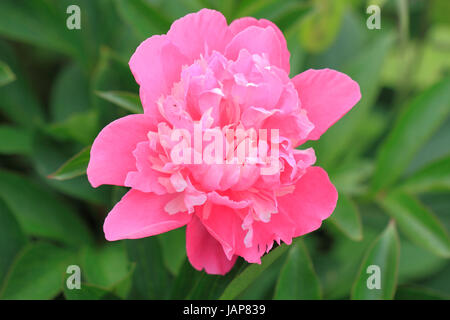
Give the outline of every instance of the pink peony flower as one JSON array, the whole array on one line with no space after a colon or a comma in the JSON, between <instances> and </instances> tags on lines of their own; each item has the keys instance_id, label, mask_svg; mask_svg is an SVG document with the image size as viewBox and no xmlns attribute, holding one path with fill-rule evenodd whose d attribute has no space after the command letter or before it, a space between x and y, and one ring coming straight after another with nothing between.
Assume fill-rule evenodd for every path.
<instances>
[{"instance_id":1,"label":"pink peony flower","mask_svg":"<svg viewBox=\"0 0 450 320\"><path fill-rule=\"evenodd\" d=\"M216 11L205 9L175 21L166 35L152 36L141 44L131 58L130 68L140 87L140 96L144 109L144 114L130 115L114 121L102 130L93 144L87 174L92 187L108 184L130 187L129 191L111 211L105 220L104 231L107 240L134 239L160 234L186 225L186 254L194 268L213 274L226 274L239 256L251 263L260 263L261 256L272 248L274 241L290 244L293 238L316 230L334 210L339 195L322 168L312 166L316 159L313 149L299 150L294 148L309 140L316 140L360 100L359 85L346 75L330 69L309 70L289 79L289 54L283 34L272 22L263 19L241 18L228 25L222 14ZM234 130L264 132L255 139L246 136L227 136ZM248 154L249 145L256 146L258 153ZM238 149L247 151L236 155Z\"/></svg>"}]
</instances>

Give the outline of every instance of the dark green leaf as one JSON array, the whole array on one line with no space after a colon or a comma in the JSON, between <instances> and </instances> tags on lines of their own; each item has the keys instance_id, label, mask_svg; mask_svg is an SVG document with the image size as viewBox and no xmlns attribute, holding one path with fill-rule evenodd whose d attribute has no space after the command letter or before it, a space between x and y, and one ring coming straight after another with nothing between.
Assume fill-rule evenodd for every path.
<instances>
[{"instance_id":1,"label":"dark green leaf","mask_svg":"<svg viewBox=\"0 0 450 320\"><path fill-rule=\"evenodd\" d=\"M440 256L446 257L450 257L450 241L447 233L444 228L435 216L426 208L413 197L400 191L394 191L379 200L382 207L396 220L401 231L414 243Z\"/></svg>"},{"instance_id":2,"label":"dark green leaf","mask_svg":"<svg viewBox=\"0 0 450 320\"><path fill-rule=\"evenodd\" d=\"M170 284L170 276L163 263L163 258L160 245L157 238L153 237L147 237L147 238L132 240L126 240L126 244L129 260L134 263L136 263L136 267L133 279L133 283L132 290L130 294L132 298L143 299L163 299L167 297L167 289Z\"/></svg>"},{"instance_id":3,"label":"dark green leaf","mask_svg":"<svg viewBox=\"0 0 450 320\"><path fill-rule=\"evenodd\" d=\"M49 174L49 178L59 180L65 180L80 176L86 174L86 170L89 162L90 156L90 151L91 147L87 146L78 153L68 160L56 171L50 175Z\"/></svg>"},{"instance_id":4,"label":"dark green leaf","mask_svg":"<svg viewBox=\"0 0 450 320\"><path fill-rule=\"evenodd\" d=\"M164 12L148 1L140 0L131 1L123 0L116 0L118 11L121 16L126 22L132 26L136 34L143 40L149 37L153 34L161 34L167 32L172 20L165 16Z\"/></svg>"},{"instance_id":5,"label":"dark green leaf","mask_svg":"<svg viewBox=\"0 0 450 320\"><path fill-rule=\"evenodd\" d=\"M296 300L305 299L309 300L321 298L321 291L320 284L314 269L311 259L303 242L297 240L297 243L291 246L285 263L279 276L275 292L274 299Z\"/></svg>"},{"instance_id":6,"label":"dark green leaf","mask_svg":"<svg viewBox=\"0 0 450 320\"><path fill-rule=\"evenodd\" d=\"M139 96L133 93L120 91L97 91L96 94L106 100L118 106L123 108L128 111L134 113L142 113L143 111L140 100Z\"/></svg>"},{"instance_id":7,"label":"dark green leaf","mask_svg":"<svg viewBox=\"0 0 450 320\"><path fill-rule=\"evenodd\" d=\"M158 235L158 238L161 244L162 248L162 252L165 264L168 269L173 275L177 275L185 259L186 255L186 232L185 228L180 228Z\"/></svg>"},{"instance_id":8,"label":"dark green leaf","mask_svg":"<svg viewBox=\"0 0 450 320\"><path fill-rule=\"evenodd\" d=\"M0 196L14 214L19 223L26 234L57 240L72 245L79 245L85 243L89 243L92 239L91 234L84 222L79 217L74 209L54 195L28 179L7 171L0 171Z\"/></svg>"},{"instance_id":9,"label":"dark green leaf","mask_svg":"<svg viewBox=\"0 0 450 320\"><path fill-rule=\"evenodd\" d=\"M30 132L26 130L11 126L4 125L0 125L0 154L30 154L32 147L32 137Z\"/></svg>"},{"instance_id":10,"label":"dark green leaf","mask_svg":"<svg viewBox=\"0 0 450 320\"><path fill-rule=\"evenodd\" d=\"M16 255L26 242L27 240L14 216L4 202L0 199L0 257L1 255L0 264L0 288L4 278Z\"/></svg>"},{"instance_id":11,"label":"dark green leaf","mask_svg":"<svg viewBox=\"0 0 450 320\"><path fill-rule=\"evenodd\" d=\"M397 281L399 258L399 241L394 222L391 222L385 230L372 245L362 263L361 268L353 286L352 293L352 299L364 300L393 299L397 285ZM379 280L379 288L377 285L377 277Z\"/></svg>"},{"instance_id":12,"label":"dark green leaf","mask_svg":"<svg viewBox=\"0 0 450 320\"><path fill-rule=\"evenodd\" d=\"M341 231L352 240L358 241L362 239L362 227L360 215L355 203L344 194L340 194L338 200L336 208L331 216L327 221L333 223Z\"/></svg>"},{"instance_id":13,"label":"dark green leaf","mask_svg":"<svg viewBox=\"0 0 450 320\"><path fill-rule=\"evenodd\" d=\"M402 174L418 150L438 128L446 118L450 111L450 78L447 78L420 94L408 103L404 111L400 116L390 134L380 148L378 154L375 172L372 182L372 190L376 192L393 184Z\"/></svg>"},{"instance_id":14,"label":"dark green leaf","mask_svg":"<svg viewBox=\"0 0 450 320\"><path fill-rule=\"evenodd\" d=\"M63 279L66 272L67 268L71 264L73 257L73 253L45 242L39 242L28 245L21 251L20 251L11 267L4 284L0 291L0 299L50 299L55 297L62 289Z\"/></svg>"},{"instance_id":15,"label":"dark green leaf","mask_svg":"<svg viewBox=\"0 0 450 320\"><path fill-rule=\"evenodd\" d=\"M424 288L416 286L403 286L398 289L394 299L399 300L450 300L450 296L436 292L427 288Z\"/></svg>"},{"instance_id":16,"label":"dark green leaf","mask_svg":"<svg viewBox=\"0 0 450 320\"><path fill-rule=\"evenodd\" d=\"M423 168L406 179L406 181L402 183L401 188L406 191L416 193L431 191L450 191L450 156L438 160Z\"/></svg>"},{"instance_id":17,"label":"dark green leaf","mask_svg":"<svg viewBox=\"0 0 450 320\"><path fill-rule=\"evenodd\" d=\"M265 269L266 269L288 250L288 246L284 244L281 245L273 250L268 254L262 258L261 264L252 264L249 266L241 273L229 284L220 298L222 300L230 300L235 298L245 290L251 284L258 279L258 277L262 275Z\"/></svg>"},{"instance_id":18,"label":"dark green leaf","mask_svg":"<svg viewBox=\"0 0 450 320\"><path fill-rule=\"evenodd\" d=\"M67 300L120 300L120 297L116 296L111 292L104 288L91 284L85 283L81 283L81 289L68 289L67 286L64 286L64 295Z\"/></svg>"}]
</instances>

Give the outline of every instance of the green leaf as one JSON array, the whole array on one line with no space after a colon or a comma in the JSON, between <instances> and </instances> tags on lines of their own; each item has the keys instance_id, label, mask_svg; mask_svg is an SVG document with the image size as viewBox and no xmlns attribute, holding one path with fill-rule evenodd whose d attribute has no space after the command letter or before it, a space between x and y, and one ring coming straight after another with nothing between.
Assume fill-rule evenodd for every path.
<instances>
[{"instance_id":1,"label":"green leaf","mask_svg":"<svg viewBox=\"0 0 450 320\"><path fill-rule=\"evenodd\" d=\"M447 265L447 259L437 256L429 251L424 249L423 248L412 243L406 239L401 238L401 246L399 270L399 282L400 284L413 282L415 280L426 278L439 271Z\"/></svg>"},{"instance_id":2,"label":"green leaf","mask_svg":"<svg viewBox=\"0 0 450 320\"><path fill-rule=\"evenodd\" d=\"M126 244L129 260L134 263L136 263L136 267L133 279L133 285L131 293L130 292L131 298L146 299L165 299L169 291L167 289L170 284L170 276L164 265L161 249L158 239L154 237L147 237L147 238L132 240L126 240Z\"/></svg>"},{"instance_id":3,"label":"green leaf","mask_svg":"<svg viewBox=\"0 0 450 320\"><path fill-rule=\"evenodd\" d=\"M95 137L98 133L98 114L95 110L91 110L86 112L80 113L75 113L62 122L55 122L50 125L43 128L45 131L56 139L63 141L71 141L78 142L84 145L92 143Z\"/></svg>"},{"instance_id":4,"label":"green leaf","mask_svg":"<svg viewBox=\"0 0 450 320\"><path fill-rule=\"evenodd\" d=\"M398 289L394 300L450 300L450 296L436 292L430 289L414 286L408 285L410 286L403 286Z\"/></svg>"},{"instance_id":5,"label":"green leaf","mask_svg":"<svg viewBox=\"0 0 450 320\"><path fill-rule=\"evenodd\" d=\"M317 4L310 14L303 18L300 25L299 36L300 42L307 51L315 53L325 50L334 40L340 28L342 18L345 6L345 0L324 0L316 3Z\"/></svg>"},{"instance_id":6,"label":"green leaf","mask_svg":"<svg viewBox=\"0 0 450 320\"><path fill-rule=\"evenodd\" d=\"M90 156L90 152L91 146L87 146L78 153L68 160L56 171L49 176L49 178L59 180L65 180L80 176L86 174L86 170L89 162Z\"/></svg>"},{"instance_id":7,"label":"green leaf","mask_svg":"<svg viewBox=\"0 0 450 320\"><path fill-rule=\"evenodd\" d=\"M321 291L320 284L314 269L311 259L303 242L299 241L290 247L285 264L282 269L278 279L275 291L274 299L296 300L305 299L309 300L321 298Z\"/></svg>"},{"instance_id":8,"label":"green leaf","mask_svg":"<svg viewBox=\"0 0 450 320\"><path fill-rule=\"evenodd\" d=\"M0 61L0 86L6 85L7 84L15 80L15 76L14 74L7 64L6 64L2 61Z\"/></svg>"},{"instance_id":9,"label":"green leaf","mask_svg":"<svg viewBox=\"0 0 450 320\"><path fill-rule=\"evenodd\" d=\"M79 64L75 63L69 63L63 67L52 84L50 99L50 114L52 122L61 123L65 121L74 115L80 113L88 112L90 107L90 95L89 80L87 75Z\"/></svg>"},{"instance_id":10,"label":"green leaf","mask_svg":"<svg viewBox=\"0 0 450 320\"><path fill-rule=\"evenodd\" d=\"M4 202L0 199L0 257L1 255L0 264L0 288L6 274L16 255L19 251L25 244L27 240L14 216Z\"/></svg>"},{"instance_id":11,"label":"green leaf","mask_svg":"<svg viewBox=\"0 0 450 320\"><path fill-rule=\"evenodd\" d=\"M431 136L445 120L450 111L450 77L447 78L430 88L420 94L407 104L404 111L400 116L391 132L379 150L376 165L374 177L372 180L372 191L377 192L393 184L401 175L407 167L418 150Z\"/></svg>"},{"instance_id":12,"label":"green leaf","mask_svg":"<svg viewBox=\"0 0 450 320\"><path fill-rule=\"evenodd\" d=\"M401 184L400 188L408 192L417 193L425 192L430 191L450 191L450 156L443 158L438 160L426 166L409 177Z\"/></svg>"},{"instance_id":13,"label":"green leaf","mask_svg":"<svg viewBox=\"0 0 450 320\"><path fill-rule=\"evenodd\" d=\"M177 277L176 277L172 287L170 298L176 300L185 299L193 289L200 280L202 275L202 273L194 269L188 260L189 259L185 259L183 265L182 265Z\"/></svg>"},{"instance_id":14,"label":"green leaf","mask_svg":"<svg viewBox=\"0 0 450 320\"><path fill-rule=\"evenodd\" d=\"M143 40L149 37L153 34L161 34L167 32L171 24L171 19L166 16L162 10L151 3L152 2L141 0L130 1L124 0L116 0L117 8L120 15L127 23L131 25L137 35Z\"/></svg>"},{"instance_id":15,"label":"green leaf","mask_svg":"<svg viewBox=\"0 0 450 320\"><path fill-rule=\"evenodd\" d=\"M64 243L77 246L81 244L89 243L92 239L91 234L84 222L77 214L75 210L70 206L51 193L44 189L39 185L23 177L7 171L0 171L0 196L14 214L25 233L29 235L48 238L60 241Z\"/></svg>"},{"instance_id":16,"label":"green leaf","mask_svg":"<svg viewBox=\"0 0 450 320\"><path fill-rule=\"evenodd\" d=\"M50 299L55 297L62 290L63 278L67 268L71 263L73 256L72 252L58 247L49 243L42 242L38 242L26 246L17 256L15 261L11 267L4 284L0 291L0 298L8 300L13 299Z\"/></svg>"},{"instance_id":17,"label":"green leaf","mask_svg":"<svg viewBox=\"0 0 450 320\"><path fill-rule=\"evenodd\" d=\"M393 298L396 290L400 248L398 236L396 230L395 225L392 221L385 230L372 245L362 263L361 268L353 286L351 298L359 300L384 300ZM370 290L369 285L377 285L376 277L379 279L379 288L375 287ZM371 269L372 265L374 269Z\"/></svg>"},{"instance_id":18,"label":"green leaf","mask_svg":"<svg viewBox=\"0 0 450 320\"><path fill-rule=\"evenodd\" d=\"M67 300L120 300L120 297L111 292L106 289L99 286L87 283L81 283L81 289L70 289L64 286L64 295Z\"/></svg>"},{"instance_id":19,"label":"green leaf","mask_svg":"<svg viewBox=\"0 0 450 320\"><path fill-rule=\"evenodd\" d=\"M0 86L0 111L5 117L18 124L25 127L31 127L42 122L44 118L43 108L34 94L27 75L20 64L15 52L6 42L0 40L0 59L6 62L17 76L17 80L4 86ZM3 1L0 6L4 3Z\"/></svg>"},{"instance_id":20,"label":"green leaf","mask_svg":"<svg viewBox=\"0 0 450 320\"><path fill-rule=\"evenodd\" d=\"M78 57L82 57L85 51L83 45L81 34L78 30L69 30L66 26L66 20L68 16L66 13L66 8L70 3L63 1L59 1L55 2L46 0L40 1L0 1L0 34L15 40L29 43L47 48Z\"/></svg>"},{"instance_id":21,"label":"green leaf","mask_svg":"<svg viewBox=\"0 0 450 320\"><path fill-rule=\"evenodd\" d=\"M81 257L81 262L83 273L88 284L98 286L120 297L126 297L131 285L131 277L135 267L129 262L124 242L114 242L116 243L111 243L101 248L86 247L82 250Z\"/></svg>"},{"instance_id":22,"label":"green leaf","mask_svg":"<svg viewBox=\"0 0 450 320\"><path fill-rule=\"evenodd\" d=\"M56 171L70 158L83 147L62 142L57 141L39 131L34 134L33 149L31 157L35 169L39 175L50 187L72 197L96 204L109 205L110 197L111 186L101 186L93 189L88 180L86 175L79 176L68 180L62 180L50 179L47 177Z\"/></svg>"},{"instance_id":23,"label":"green leaf","mask_svg":"<svg viewBox=\"0 0 450 320\"><path fill-rule=\"evenodd\" d=\"M338 229L351 239L357 241L361 240L363 236L362 231L362 227L360 215L355 203L344 194L340 194L338 200L336 208L330 218L326 220L330 222L335 225Z\"/></svg>"},{"instance_id":24,"label":"green leaf","mask_svg":"<svg viewBox=\"0 0 450 320\"><path fill-rule=\"evenodd\" d=\"M186 255L186 232L185 228L180 228L161 234L157 236L161 244L162 248L162 252L165 264L167 268L173 275L177 275L185 259Z\"/></svg>"},{"instance_id":25,"label":"green leaf","mask_svg":"<svg viewBox=\"0 0 450 320\"><path fill-rule=\"evenodd\" d=\"M386 55L394 41L393 33L387 32L376 37L355 56L338 69L348 75L359 84L362 94L362 98L353 109L329 129L320 139L315 147L317 155L317 159L327 168L333 168L338 167L341 163L340 159L345 156L355 147L355 135L360 136L360 132L366 129L366 121L373 121L369 118L371 109L376 99L380 89L380 70Z\"/></svg>"},{"instance_id":26,"label":"green leaf","mask_svg":"<svg viewBox=\"0 0 450 320\"><path fill-rule=\"evenodd\" d=\"M286 244L283 244L273 250L261 259L261 264L252 264L249 266L232 281L227 287L220 298L222 300L230 300L236 298L240 294L262 275L264 271L287 251L288 247ZM293 243L297 240L294 240L293 242Z\"/></svg>"},{"instance_id":27,"label":"green leaf","mask_svg":"<svg viewBox=\"0 0 450 320\"><path fill-rule=\"evenodd\" d=\"M138 95L130 92L118 91L97 91L96 94L102 98L118 106L123 108L128 111L134 113L142 113L143 109L141 105L140 99Z\"/></svg>"},{"instance_id":28,"label":"green leaf","mask_svg":"<svg viewBox=\"0 0 450 320\"><path fill-rule=\"evenodd\" d=\"M128 275L131 265L128 259L124 242L116 242L114 243L109 243L105 246L101 248L88 247L84 248L81 257L82 267L86 281L90 284L98 285L107 288L112 287Z\"/></svg>"},{"instance_id":29,"label":"green leaf","mask_svg":"<svg viewBox=\"0 0 450 320\"><path fill-rule=\"evenodd\" d=\"M25 155L30 153L32 148L32 137L30 132L26 130L17 127L4 125L0 125L0 154L20 154Z\"/></svg>"},{"instance_id":30,"label":"green leaf","mask_svg":"<svg viewBox=\"0 0 450 320\"><path fill-rule=\"evenodd\" d=\"M435 216L417 200L413 197L401 191L395 191L378 200L382 207L396 220L401 231L414 243L440 256L446 257L450 257L450 240L444 228Z\"/></svg>"}]
</instances>

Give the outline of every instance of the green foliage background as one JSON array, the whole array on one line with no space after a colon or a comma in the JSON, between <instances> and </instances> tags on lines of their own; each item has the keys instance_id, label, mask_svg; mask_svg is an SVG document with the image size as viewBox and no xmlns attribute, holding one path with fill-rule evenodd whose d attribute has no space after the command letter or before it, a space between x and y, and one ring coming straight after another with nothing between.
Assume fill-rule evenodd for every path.
<instances>
[{"instance_id":1,"label":"green foliage background","mask_svg":"<svg viewBox=\"0 0 450 320\"><path fill-rule=\"evenodd\" d=\"M211 0L1 0L0 8L0 299L218 299L448 299L450 295L450 243L448 233L450 226L450 39L449 2L445 0L388 0L384 1L332 0L299 1L295 0L223 1ZM292 246L281 245L266 256L261 265L249 265L241 260L226 277L213 276L194 270L186 260L184 229L149 238L108 243L103 237L102 224L106 214L124 193L125 189L106 186L95 189L90 187L84 174L89 155L89 146L100 129L114 119L141 110L137 87L127 65L129 58L139 43L151 35L165 33L175 19L204 7L219 9L229 21L244 16L270 19L284 31L291 53L292 76L309 68L333 68L348 74L360 84L363 98L356 107L318 141L310 144L316 149L319 165L325 168L339 191L338 208L319 230L296 240ZM82 273L82 290L68 290L65 284L68 265L80 265ZM368 30L366 8L371 2L381 6L381 30ZM68 30L66 7L75 3L81 7L81 30ZM366 285L368 265L380 265L382 289L369 291Z\"/></svg>"}]
</instances>

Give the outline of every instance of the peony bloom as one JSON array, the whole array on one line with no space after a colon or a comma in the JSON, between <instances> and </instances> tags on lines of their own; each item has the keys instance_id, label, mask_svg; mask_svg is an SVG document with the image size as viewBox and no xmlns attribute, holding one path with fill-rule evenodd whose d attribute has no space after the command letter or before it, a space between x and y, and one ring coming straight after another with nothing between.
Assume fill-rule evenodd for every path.
<instances>
[{"instance_id":1,"label":"peony bloom","mask_svg":"<svg viewBox=\"0 0 450 320\"><path fill-rule=\"evenodd\" d=\"M111 211L105 220L104 231L107 240L134 239L160 234L186 225L186 254L194 268L213 274L226 274L231 268L239 255L250 263L260 263L261 256L272 248L274 241L290 244L293 238L316 230L334 210L338 195L324 170L313 165L316 159L313 149L295 149L304 142L317 139L358 102L361 96L358 84L346 75L330 69L309 70L289 79L289 53L282 32L271 21L241 18L228 25L223 15L216 11L205 9L175 21L166 35L153 36L143 42L130 59L129 65L138 84L144 113L126 116L111 123L101 131L93 144L87 174L92 187L107 184L131 187L129 191ZM234 130L266 132L255 140L245 136L227 136ZM257 146L258 153L236 155L236 149L249 150L249 145ZM203 159L209 153L214 161Z\"/></svg>"}]
</instances>

